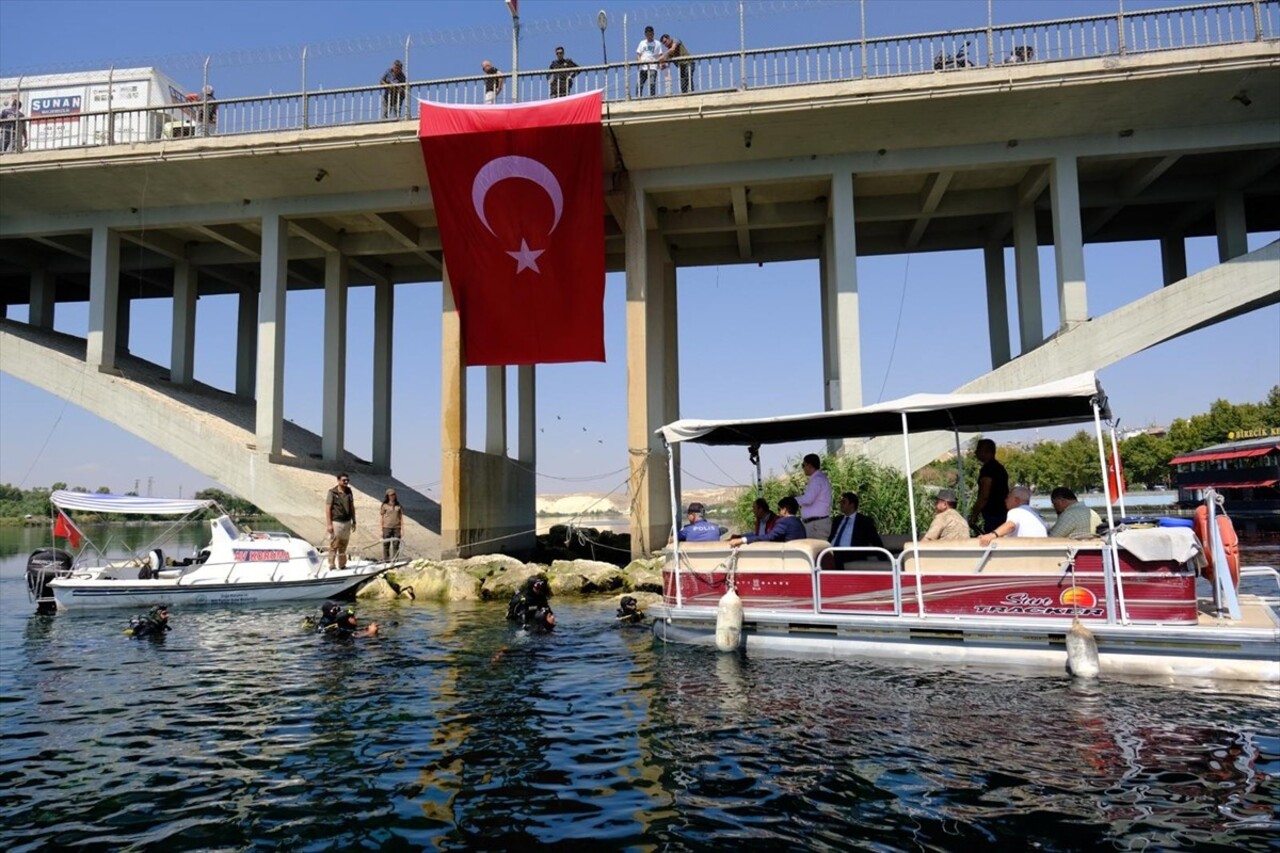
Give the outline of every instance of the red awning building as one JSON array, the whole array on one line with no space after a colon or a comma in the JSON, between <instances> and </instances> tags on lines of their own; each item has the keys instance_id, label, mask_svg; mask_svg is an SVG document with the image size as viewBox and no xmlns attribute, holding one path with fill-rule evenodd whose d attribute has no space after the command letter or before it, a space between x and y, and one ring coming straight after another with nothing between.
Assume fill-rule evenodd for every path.
<instances>
[{"instance_id":1,"label":"red awning building","mask_svg":"<svg viewBox=\"0 0 1280 853\"><path fill-rule=\"evenodd\" d=\"M1224 496L1228 510L1273 510L1280 514L1280 428L1261 430L1263 435L1214 445L1179 456L1171 460L1179 505L1190 506L1200 503L1206 489L1213 488Z\"/></svg>"}]
</instances>

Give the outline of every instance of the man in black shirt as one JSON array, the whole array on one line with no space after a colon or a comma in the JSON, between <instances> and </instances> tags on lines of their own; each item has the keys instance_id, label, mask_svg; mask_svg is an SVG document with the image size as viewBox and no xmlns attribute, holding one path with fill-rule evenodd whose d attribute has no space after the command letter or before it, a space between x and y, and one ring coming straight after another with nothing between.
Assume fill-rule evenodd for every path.
<instances>
[{"instance_id":1,"label":"man in black shirt","mask_svg":"<svg viewBox=\"0 0 1280 853\"><path fill-rule=\"evenodd\" d=\"M969 515L969 524L985 533L990 533L1005 522L1007 510L1005 506L1005 501L1009 491L1009 483L1007 471L996 459L996 446L993 440L983 438L975 446L975 456L982 464L978 477L977 497Z\"/></svg>"},{"instance_id":2,"label":"man in black shirt","mask_svg":"<svg viewBox=\"0 0 1280 853\"><path fill-rule=\"evenodd\" d=\"M555 58L550 64L551 73L548 75L551 98L563 97L571 93L574 79L578 72L569 70L578 68L577 63L565 57L565 49L558 46L555 50Z\"/></svg>"}]
</instances>

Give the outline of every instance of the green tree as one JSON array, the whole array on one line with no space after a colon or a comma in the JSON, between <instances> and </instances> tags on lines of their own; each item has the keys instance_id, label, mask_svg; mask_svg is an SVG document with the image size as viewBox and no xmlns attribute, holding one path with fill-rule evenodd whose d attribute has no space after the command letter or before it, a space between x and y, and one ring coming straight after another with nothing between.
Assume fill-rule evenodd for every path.
<instances>
[{"instance_id":1,"label":"green tree","mask_svg":"<svg viewBox=\"0 0 1280 853\"><path fill-rule=\"evenodd\" d=\"M1120 452L1125 478L1130 487L1141 485L1151 488L1168 484L1172 478L1169 462L1173 457L1172 447L1167 437L1158 437L1143 433L1126 439L1120 443Z\"/></svg>"}]
</instances>

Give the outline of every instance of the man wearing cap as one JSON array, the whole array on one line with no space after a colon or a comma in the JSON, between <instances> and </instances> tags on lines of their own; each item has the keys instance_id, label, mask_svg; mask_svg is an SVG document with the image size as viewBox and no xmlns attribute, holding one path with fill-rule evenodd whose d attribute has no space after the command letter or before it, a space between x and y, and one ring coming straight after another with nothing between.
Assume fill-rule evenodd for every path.
<instances>
[{"instance_id":1,"label":"man wearing cap","mask_svg":"<svg viewBox=\"0 0 1280 853\"><path fill-rule=\"evenodd\" d=\"M723 531L719 526L705 519L705 506L699 502L693 502L688 505L687 512L688 523L678 531L678 541L718 541Z\"/></svg>"},{"instance_id":2,"label":"man wearing cap","mask_svg":"<svg viewBox=\"0 0 1280 853\"><path fill-rule=\"evenodd\" d=\"M938 490L935 500L935 517L923 537L923 541L938 541L965 540L971 537L968 521L956 510L957 502L956 493L950 489Z\"/></svg>"},{"instance_id":3,"label":"man wearing cap","mask_svg":"<svg viewBox=\"0 0 1280 853\"><path fill-rule=\"evenodd\" d=\"M803 458L802 469L809 479L804 493L796 497L800 510L800 515L809 538L829 540L831 533L832 492L829 478L821 468L821 461L817 454L810 453Z\"/></svg>"}]
</instances>

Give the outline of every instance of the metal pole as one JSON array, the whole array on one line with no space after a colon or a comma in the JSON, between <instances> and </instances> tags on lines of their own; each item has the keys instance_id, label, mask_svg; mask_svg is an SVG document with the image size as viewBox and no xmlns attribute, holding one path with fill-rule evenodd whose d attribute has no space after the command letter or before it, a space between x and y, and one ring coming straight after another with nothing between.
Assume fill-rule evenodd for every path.
<instances>
[{"instance_id":1,"label":"metal pole","mask_svg":"<svg viewBox=\"0 0 1280 853\"><path fill-rule=\"evenodd\" d=\"M1108 604L1108 622L1114 621L1111 602L1113 598L1118 603L1121 623L1128 624L1128 618L1121 575L1121 567L1116 540L1115 519L1109 485L1106 476L1106 460L1100 412L1101 402L1095 398L1092 402L1095 426L1096 444L1100 466L1103 476L1102 484L1107 513L1109 549L1112 557L1110 571L1104 562L1104 588L1107 594Z\"/></svg>"},{"instance_id":2,"label":"metal pole","mask_svg":"<svg viewBox=\"0 0 1280 853\"><path fill-rule=\"evenodd\" d=\"M114 144L114 116L112 111L113 97L113 84L114 66L109 67L107 86L107 144Z\"/></svg>"},{"instance_id":3,"label":"metal pole","mask_svg":"<svg viewBox=\"0 0 1280 853\"><path fill-rule=\"evenodd\" d=\"M1117 24L1118 30L1118 52L1123 55L1126 51L1125 26L1125 20L1123 0L1118 0Z\"/></svg>"},{"instance_id":4,"label":"metal pole","mask_svg":"<svg viewBox=\"0 0 1280 853\"><path fill-rule=\"evenodd\" d=\"M24 142L28 126L25 118L16 118L14 129L15 134L13 143L14 147L14 151L19 153L23 151L25 147ZM18 102L17 110L21 113L21 105L23 102L23 84L25 75L21 75L18 79L15 97Z\"/></svg>"},{"instance_id":5,"label":"metal pole","mask_svg":"<svg viewBox=\"0 0 1280 853\"><path fill-rule=\"evenodd\" d=\"M922 583L923 567L921 554L919 548L918 530L915 511L911 464L907 415L904 411L901 415L904 457L904 473L907 481L908 495L908 506L910 514L913 549L915 558L916 598L918 610L918 616L922 619L926 617ZM897 603L900 611L900 590L901 578L899 573L895 583Z\"/></svg>"},{"instance_id":6,"label":"metal pole","mask_svg":"<svg viewBox=\"0 0 1280 853\"><path fill-rule=\"evenodd\" d=\"M1254 41L1263 41L1263 32L1261 11L1260 4L1260 0L1253 0L1252 5L1255 30L1255 34Z\"/></svg>"},{"instance_id":7,"label":"metal pole","mask_svg":"<svg viewBox=\"0 0 1280 853\"><path fill-rule=\"evenodd\" d=\"M676 607L682 606L679 541L678 535L679 527L679 506L676 488L674 450L664 435L663 440L668 453L668 472L671 496L673 561L675 566L673 573Z\"/></svg>"},{"instance_id":8,"label":"metal pole","mask_svg":"<svg viewBox=\"0 0 1280 853\"><path fill-rule=\"evenodd\" d=\"M307 94L307 56L308 50L305 45L302 50L301 59L302 82L301 89L301 125L303 129L309 128L309 102Z\"/></svg>"},{"instance_id":9,"label":"metal pole","mask_svg":"<svg viewBox=\"0 0 1280 853\"><path fill-rule=\"evenodd\" d=\"M861 74L862 78L866 78L868 65L867 52L866 21L866 11L865 0L860 0L861 51Z\"/></svg>"},{"instance_id":10,"label":"metal pole","mask_svg":"<svg viewBox=\"0 0 1280 853\"><path fill-rule=\"evenodd\" d=\"M411 41L411 34L405 40L403 67L403 71L406 79L406 83L400 97L401 106L405 108L406 118L413 118L413 106L412 101L407 98L409 87L408 81L412 79L410 75L409 64Z\"/></svg>"},{"instance_id":11,"label":"metal pole","mask_svg":"<svg viewBox=\"0 0 1280 853\"><path fill-rule=\"evenodd\" d=\"M987 28L986 32L987 42L987 66L994 64L993 11L993 4L994 0L987 0Z\"/></svg>"},{"instance_id":12,"label":"metal pole","mask_svg":"<svg viewBox=\"0 0 1280 853\"><path fill-rule=\"evenodd\" d=\"M747 74L745 64L745 10L743 0L739 0L740 38L740 54L739 58L740 66L740 90L745 90L747 87Z\"/></svg>"},{"instance_id":13,"label":"metal pole","mask_svg":"<svg viewBox=\"0 0 1280 853\"><path fill-rule=\"evenodd\" d=\"M206 56L202 72L202 84L200 93L201 97L201 111L198 117L199 121L199 130L201 137L209 136L209 127L208 94L209 90L208 77L208 68L211 57Z\"/></svg>"},{"instance_id":14,"label":"metal pole","mask_svg":"<svg viewBox=\"0 0 1280 853\"><path fill-rule=\"evenodd\" d=\"M605 31L607 27L607 13L603 10L599 10L597 17L597 25L600 31L602 47L602 61L604 78L602 88L604 90L605 100L608 100L608 80L609 74L608 69L607 48L605 36Z\"/></svg>"},{"instance_id":15,"label":"metal pole","mask_svg":"<svg viewBox=\"0 0 1280 853\"><path fill-rule=\"evenodd\" d=\"M624 13L623 18L622 31L624 63L624 89L627 101L631 99L630 76L631 55L628 34L628 14Z\"/></svg>"},{"instance_id":16,"label":"metal pole","mask_svg":"<svg viewBox=\"0 0 1280 853\"><path fill-rule=\"evenodd\" d=\"M519 24L519 19L518 15L513 14L513 48L512 71L512 87L511 100L513 104L519 100L518 88Z\"/></svg>"}]
</instances>

